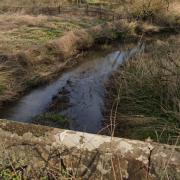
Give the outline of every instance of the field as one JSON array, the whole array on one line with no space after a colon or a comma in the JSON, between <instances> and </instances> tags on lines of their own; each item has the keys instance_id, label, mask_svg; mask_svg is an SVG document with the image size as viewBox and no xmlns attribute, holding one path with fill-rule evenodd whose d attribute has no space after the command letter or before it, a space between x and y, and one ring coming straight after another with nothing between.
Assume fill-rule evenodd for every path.
<instances>
[{"instance_id":1,"label":"field","mask_svg":"<svg viewBox=\"0 0 180 180\"><path fill-rule=\"evenodd\" d=\"M58 38L64 35L66 32L76 30L78 29L91 27L96 25L100 23L101 21L94 18L89 17L85 17L81 18L82 17L68 15L60 16L52 16L40 15L36 16L28 15L20 15L16 14L13 16L8 14L3 14L1 15L0 16L0 52L3 54L12 54L27 50L29 48L35 46L43 45L44 44L51 40Z\"/></svg>"}]
</instances>

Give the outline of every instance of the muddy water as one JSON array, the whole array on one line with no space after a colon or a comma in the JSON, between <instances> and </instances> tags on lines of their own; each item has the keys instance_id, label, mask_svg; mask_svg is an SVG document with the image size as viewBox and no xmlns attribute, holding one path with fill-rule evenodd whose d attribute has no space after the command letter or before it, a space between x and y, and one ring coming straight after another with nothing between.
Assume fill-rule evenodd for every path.
<instances>
[{"instance_id":1,"label":"muddy water","mask_svg":"<svg viewBox=\"0 0 180 180\"><path fill-rule=\"evenodd\" d=\"M7 112L3 114L4 117L10 119L25 122L31 122L34 117L46 111L52 101L52 99L62 88L66 88L68 91L68 97L70 105L67 109L63 110L58 112L65 115L71 119L71 129L89 132L94 133L98 132L101 128L101 123L103 119L103 115L102 113L104 105L105 88L104 84L108 79L110 75L114 72L123 61L128 59L133 56L142 49L142 46L138 46L128 51L111 50L113 51L110 53L104 52L97 53L93 55L88 56L85 62L76 68L70 71L65 73L58 79L49 85L34 90L24 97L16 104L13 107L9 108Z\"/></svg>"}]
</instances>

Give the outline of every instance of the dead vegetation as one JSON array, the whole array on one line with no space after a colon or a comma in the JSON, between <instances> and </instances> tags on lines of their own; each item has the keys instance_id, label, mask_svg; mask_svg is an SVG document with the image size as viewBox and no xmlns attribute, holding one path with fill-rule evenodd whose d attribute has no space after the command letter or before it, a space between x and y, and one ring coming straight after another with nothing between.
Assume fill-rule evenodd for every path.
<instances>
[{"instance_id":1,"label":"dead vegetation","mask_svg":"<svg viewBox=\"0 0 180 180\"><path fill-rule=\"evenodd\" d=\"M71 2L68 0L39 0L41 1L37 0L1 0L0 5L3 6L1 5L14 6L38 6L36 7L45 5L48 6L55 6L61 4L68 4Z\"/></svg>"},{"instance_id":2,"label":"dead vegetation","mask_svg":"<svg viewBox=\"0 0 180 180\"><path fill-rule=\"evenodd\" d=\"M128 3L123 1L120 1L120 4L121 5L112 7L113 8L115 12L119 12L121 14L125 17L128 17L151 22L163 25L172 25L179 24L179 13L178 8L175 8L175 6L179 6L180 4L179 2L175 0L171 1L165 0L150 0L146 1L142 0L130 0Z\"/></svg>"},{"instance_id":3,"label":"dead vegetation","mask_svg":"<svg viewBox=\"0 0 180 180\"><path fill-rule=\"evenodd\" d=\"M180 131L179 127L180 113L180 76L179 72L180 68L180 51L179 47L180 47L179 35L177 36L173 36L168 40L158 40L148 46L144 53L126 62L112 78L113 85L110 83L108 90L109 101L107 103L108 109L111 109L110 117L111 123L114 127L115 135L130 138L134 138L143 140L149 137L154 140L160 142L173 144L179 135Z\"/></svg>"},{"instance_id":4,"label":"dead vegetation","mask_svg":"<svg viewBox=\"0 0 180 180\"><path fill-rule=\"evenodd\" d=\"M13 15L3 14L1 15L0 16L0 53L5 54L10 54L20 52L22 52L33 46L40 45L44 44L51 40L55 39L62 36L65 33L69 31L78 30L76 29L86 28L97 25L98 24L102 22L94 18L85 16L82 19L80 16L76 16L72 17L68 15L60 16L52 16L40 15L36 16L26 15L15 14Z\"/></svg>"}]
</instances>

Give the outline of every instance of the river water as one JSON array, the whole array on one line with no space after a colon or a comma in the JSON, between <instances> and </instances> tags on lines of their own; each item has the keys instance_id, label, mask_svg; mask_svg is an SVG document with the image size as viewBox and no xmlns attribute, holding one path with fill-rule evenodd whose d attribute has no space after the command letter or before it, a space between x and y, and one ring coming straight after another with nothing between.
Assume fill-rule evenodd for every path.
<instances>
[{"instance_id":1,"label":"river water","mask_svg":"<svg viewBox=\"0 0 180 180\"><path fill-rule=\"evenodd\" d=\"M113 50L109 53L105 52L101 52L97 55L88 55L88 57L84 57L86 60L80 65L72 70L67 72L62 75L55 81L50 84L36 89L32 91L21 99L15 104L6 111L2 116L4 118L24 122L31 122L34 117L46 111L52 101L53 97L57 95L60 90L65 87L68 91L69 100L70 106L63 111L59 110L59 114L60 113L68 117L71 121L71 129L93 133L97 133L101 128L101 123L103 119L103 114L105 91L105 83L108 79L112 73L114 73L123 62L123 61L127 60L133 56L141 50L143 46L139 45L127 51Z\"/></svg>"}]
</instances>

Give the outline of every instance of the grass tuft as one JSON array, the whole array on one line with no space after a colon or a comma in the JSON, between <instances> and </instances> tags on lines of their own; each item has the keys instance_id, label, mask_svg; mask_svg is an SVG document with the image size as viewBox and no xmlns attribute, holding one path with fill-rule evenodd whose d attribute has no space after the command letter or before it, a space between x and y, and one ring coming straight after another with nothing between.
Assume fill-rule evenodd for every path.
<instances>
[{"instance_id":1,"label":"grass tuft","mask_svg":"<svg viewBox=\"0 0 180 180\"><path fill-rule=\"evenodd\" d=\"M34 122L39 124L57 127L60 128L67 128L65 129L69 128L70 124L70 120L64 116L59 114L60 113L53 113L55 112L48 113L47 111L47 113L37 116L34 120Z\"/></svg>"},{"instance_id":2,"label":"grass tuft","mask_svg":"<svg viewBox=\"0 0 180 180\"><path fill-rule=\"evenodd\" d=\"M116 112L117 117L116 121L117 125L116 133L123 136L140 139L145 139L150 136L152 139L157 141L158 137L161 133L161 142L169 142L169 138L176 139L180 132L179 128L180 114L180 63L179 59L180 55L180 49L179 34L178 36L172 37L168 40L158 40L147 47L146 52L137 56L137 57L125 62L125 63L113 77L114 84L108 88L109 96L111 106L118 101ZM151 122L146 121L144 123L140 123L141 121L135 124L131 122L127 123L126 124L121 115L134 116L142 116L142 118L146 120L147 116L157 119ZM112 109L109 105L108 109Z\"/></svg>"}]
</instances>

